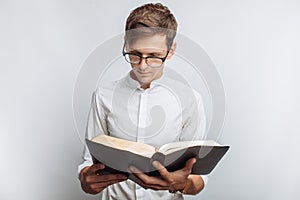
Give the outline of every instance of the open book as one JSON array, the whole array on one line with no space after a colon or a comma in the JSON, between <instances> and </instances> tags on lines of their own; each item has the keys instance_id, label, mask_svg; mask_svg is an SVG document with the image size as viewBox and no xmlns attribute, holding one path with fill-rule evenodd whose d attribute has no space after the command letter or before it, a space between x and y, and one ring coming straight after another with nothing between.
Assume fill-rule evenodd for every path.
<instances>
[{"instance_id":1,"label":"open book","mask_svg":"<svg viewBox=\"0 0 300 200\"><path fill-rule=\"evenodd\" d=\"M151 165L152 161L156 160L166 167L168 171L175 171L184 167L187 160L193 157L197 158L197 162L193 165L192 174L200 174L202 175L210 173L228 150L229 146L219 144L212 140L207 140L185 141L165 144L158 149L157 148L147 144L135 142L104 135L99 135L90 140L86 139L87 146L93 159L94 163L102 163L106 166L103 173L128 173L128 169L130 165L133 165L145 173L151 176L159 176L158 171Z\"/></svg>"}]
</instances>

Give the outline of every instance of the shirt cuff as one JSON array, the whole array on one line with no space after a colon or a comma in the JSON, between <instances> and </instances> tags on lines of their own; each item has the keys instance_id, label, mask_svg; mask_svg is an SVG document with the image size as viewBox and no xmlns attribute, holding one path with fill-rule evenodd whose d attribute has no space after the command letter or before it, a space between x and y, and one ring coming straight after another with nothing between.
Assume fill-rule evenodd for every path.
<instances>
[{"instance_id":1,"label":"shirt cuff","mask_svg":"<svg viewBox=\"0 0 300 200\"><path fill-rule=\"evenodd\" d=\"M208 180L208 176L206 175L200 175L203 180L204 184L204 186L207 184Z\"/></svg>"}]
</instances>

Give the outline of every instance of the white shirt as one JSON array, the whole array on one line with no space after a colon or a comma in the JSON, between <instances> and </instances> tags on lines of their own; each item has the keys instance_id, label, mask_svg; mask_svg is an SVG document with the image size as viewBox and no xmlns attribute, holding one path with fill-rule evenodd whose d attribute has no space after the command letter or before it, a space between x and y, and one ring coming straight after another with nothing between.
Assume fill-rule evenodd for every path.
<instances>
[{"instance_id":1,"label":"white shirt","mask_svg":"<svg viewBox=\"0 0 300 200\"><path fill-rule=\"evenodd\" d=\"M145 143L158 147L171 142L204 139L205 131L206 124L205 113L201 96L194 90L177 81L167 78L163 76L159 79L151 82L150 87L145 90L141 88L139 83L131 78L129 73L126 77L109 85L100 87L94 92L86 130L86 138L92 138L100 134L105 134L116 137L133 141ZM146 190L141 187L130 180L128 180L110 186L103 191L102 199L112 200L113 199L172 199L172 200L183 199L182 194L172 194L165 190L159 191L155 191L150 189ZM85 145L83 157L84 161L78 168L79 173L84 167L92 165L92 159ZM207 176L201 176L206 184Z\"/></svg>"}]
</instances>

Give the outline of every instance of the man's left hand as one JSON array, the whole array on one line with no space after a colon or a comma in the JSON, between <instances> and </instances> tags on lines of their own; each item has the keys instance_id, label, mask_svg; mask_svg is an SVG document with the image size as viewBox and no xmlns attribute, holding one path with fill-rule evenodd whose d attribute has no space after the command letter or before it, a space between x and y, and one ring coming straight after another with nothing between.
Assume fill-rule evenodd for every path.
<instances>
[{"instance_id":1,"label":"man's left hand","mask_svg":"<svg viewBox=\"0 0 300 200\"><path fill-rule=\"evenodd\" d=\"M135 167L133 166L132 166L128 169L133 173L135 177L135 181L144 188L147 189L160 190L179 191L183 190L187 184L188 178L192 170L193 165L197 162L195 158L191 158L186 162L185 167L179 170L173 172L169 172L162 164L155 160L152 164L159 172L161 176L157 177L149 176L145 174Z\"/></svg>"}]
</instances>

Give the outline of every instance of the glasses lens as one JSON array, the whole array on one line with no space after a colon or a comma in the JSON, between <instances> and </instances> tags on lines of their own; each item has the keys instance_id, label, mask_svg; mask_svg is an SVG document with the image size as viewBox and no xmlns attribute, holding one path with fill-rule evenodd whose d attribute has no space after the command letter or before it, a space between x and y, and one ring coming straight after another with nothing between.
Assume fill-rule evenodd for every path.
<instances>
[{"instance_id":1,"label":"glasses lens","mask_svg":"<svg viewBox=\"0 0 300 200\"><path fill-rule=\"evenodd\" d=\"M155 58L150 57L146 58L146 63L151 67L162 67L160 66L164 63L163 62L161 58ZM141 61L142 57L138 56L140 55L130 54L128 53L123 56L125 56L125 60L130 63L133 64L139 64Z\"/></svg>"},{"instance_id":2,"label":"glasses lens","mask_svg":"<svg viewBox=\"0 0 300 200\"><path fill-rule=\"evenodd\" d=\"M140 57L138 55L130 54L125 54L125 58L127 62L131 63L136 64L140 63Z\"/></svg>"},{"instance_id":3,"label":"glasses lens","mask_svg":"<svg viewBox=\"0 0 300 200\"><path fill-rule=\"evenodd\" d=\"M147 58L147 64L152 67L160 67L163 63L163 61L159 58Z\"/></svg>"}]
</instances>

